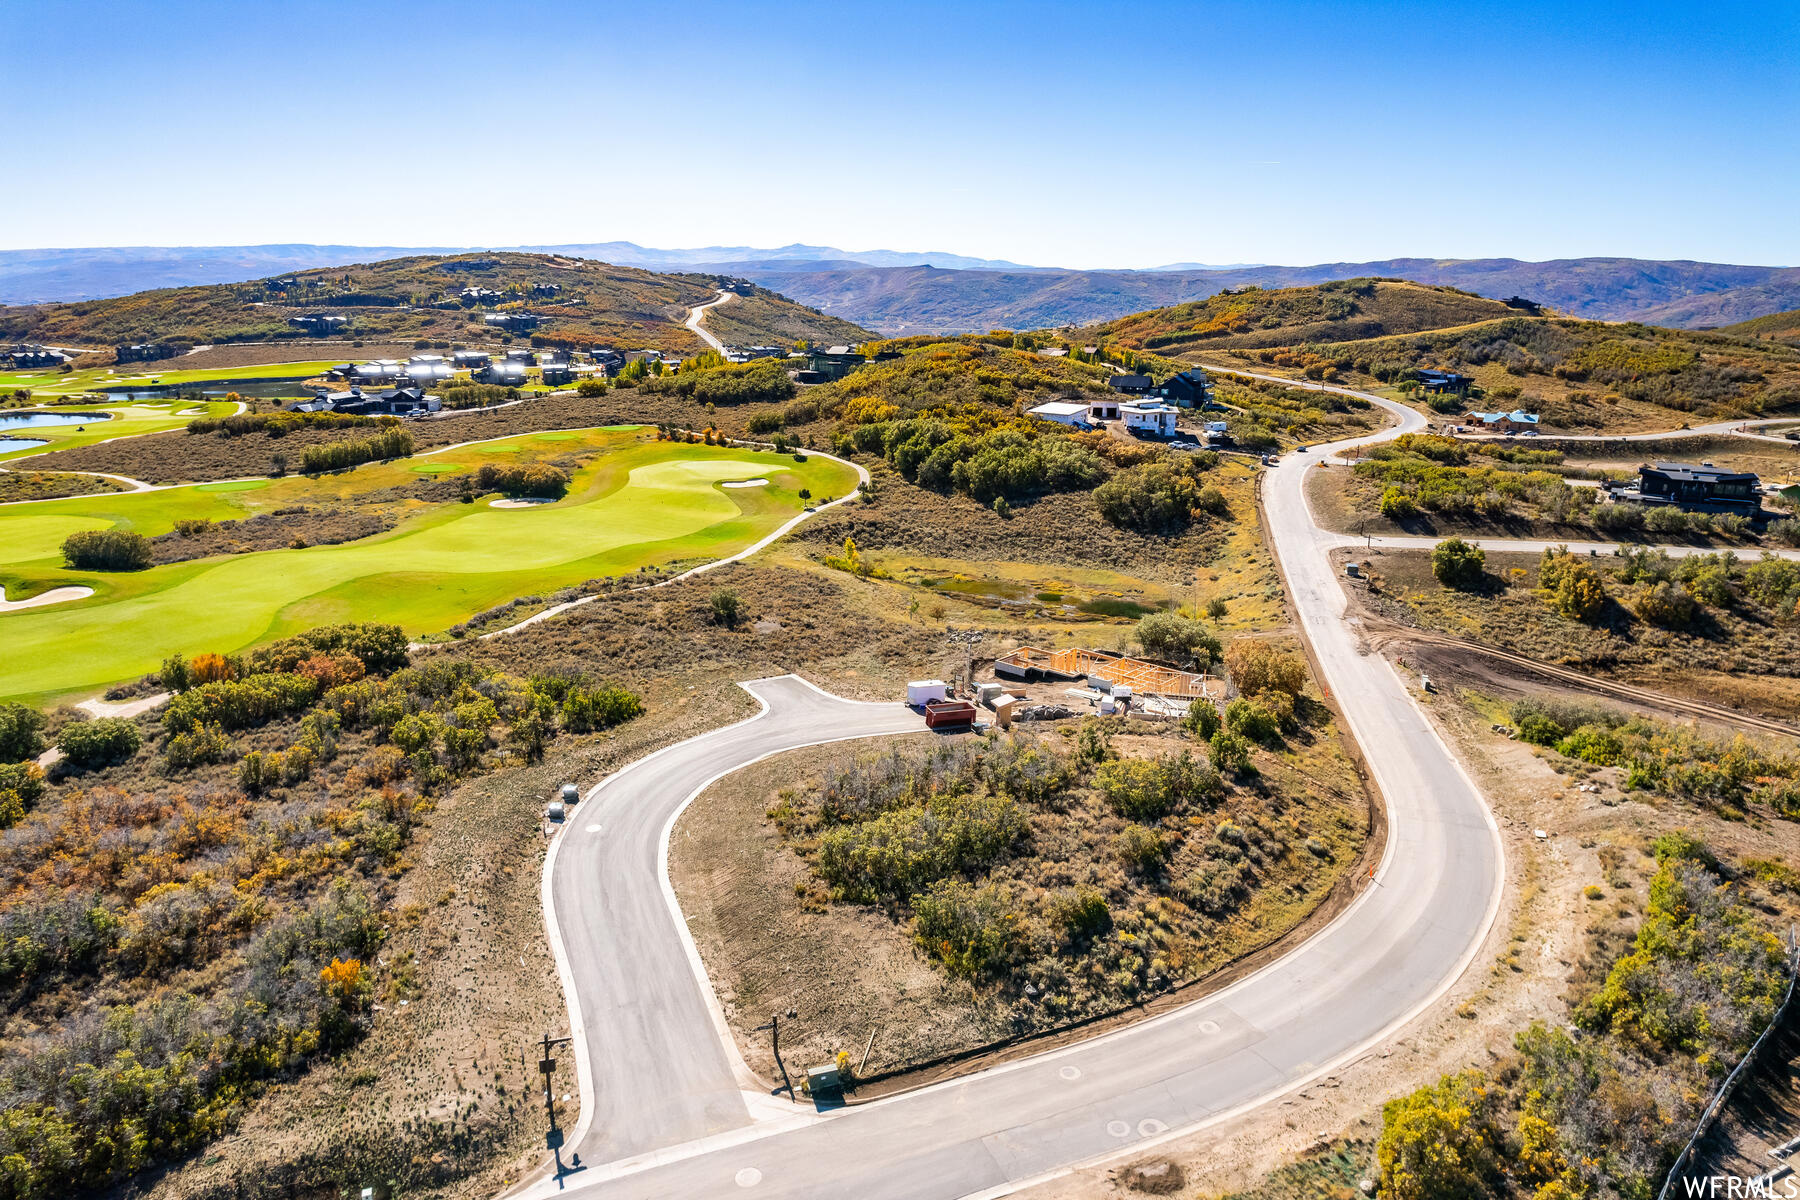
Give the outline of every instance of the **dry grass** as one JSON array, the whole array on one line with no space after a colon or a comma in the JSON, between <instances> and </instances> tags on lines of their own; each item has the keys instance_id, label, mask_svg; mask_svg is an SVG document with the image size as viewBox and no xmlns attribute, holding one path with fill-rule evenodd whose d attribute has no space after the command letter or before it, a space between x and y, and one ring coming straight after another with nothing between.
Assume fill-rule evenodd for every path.
<instances>
[{"instance_id":1,"label":"dry grass","mask_svg":"<svg viewBox=\"0 0 1800 1200\"><path fill-rule=\"evenodd\" d=\"M909 923L874 906L830 902L829 889L812 874L804 845L784 838L766 815L786 789L813 787L860 755L889 751L832 745L786 754L721 781L699 797L678 822L671 847L671 875L748 1064L766 1078L780 1078L765 1035L753 1031L773 1012L799 1014L783 1027L784 1058L790 1073L848 1050L863 1077L889 1076L1002 1041L1049 1031L1113 1012L1128 1002L1107 984L1082 976L1084 957L1069 960L1068 994L1020 992L1011 984L953 979L914 946ZM1168 836L1202 848L1221 822L1281 829L1288 846L1260 870L1248 898L1220 919L1209 918L1169 897L1181 867L1148 878L1131 875L1115 859L1111 841L1127 824L1096 795L1077 788L1067 803L1032 807L1027 840L986 875L1030 908L1060 887L1093 886L1107 896L1122 941L1166 938L1175 977L1161 987L1190 983L1271 942L1312 913L1347 875L1367 836L1369 807L1356 774L1322 708L1314 706L1320 723L1292 735L1285 750L1257 754L1262 779L1234 789L1217 809L1171 821ZM1198 748L1171 724L1135 723L1112 744L1123 757L1155 757ZM1076 722L1062 722L1020 734L1066 752L1076 733ZM921 750L940 743L933 733L898 743ZM861 1058L873 1032L875 1048L864 1071Z\"/></svg>"},{"instance_id":2,"label":"dry grass","mask_svg":"<svg viewBox=\"0 0 1800 1200\"><path fill-rule=\"evenodd\" d=\"M1686 631L1656 628L1621 611L1608 623L1589 624L1562 616L1532 591L1537 582L1537 554L1488 554L1487 573L1507 585L1482 595L1445 589L1432 577L1429 553L1408 551L1353 555L1373 564L1376 588L1352 593L1388 619L1484 643L1558 665L1571 666L1660 691L1745 708L1781 719L1800 715L1800 702L1789 682L1800 670L1800 628L1734 609L1705 609L1709 619Z\"/></svg>"}]
</instances>

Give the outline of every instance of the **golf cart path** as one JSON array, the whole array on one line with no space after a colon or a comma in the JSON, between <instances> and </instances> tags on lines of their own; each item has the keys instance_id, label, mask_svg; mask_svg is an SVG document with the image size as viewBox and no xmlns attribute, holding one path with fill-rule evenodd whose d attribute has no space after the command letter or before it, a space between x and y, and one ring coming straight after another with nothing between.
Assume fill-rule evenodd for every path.
<instances>
[{"instance_id":1,"label":"golf cart path","mask_svg":"<svg viewBox=\"0 0 1800 1200\"><path fill-rule=\"evenodd\" d=\"M745 1091L748 1082L667 880L667 839L680 809L712 780L803 741L886 734L920 727L897 706L855 706L786 680L747 684L767 708L758 718L671 747L602 781L567 824L544 869L545 916L571 1008L584 1113L564 1149L582 1159L582 1170L520 1189L517 1195L716 1196L743 1188L781 1197L935 1198L1000 1196L1091 1164L1130 1155L1268 1103L1340 1067L1388 1038L1442 997L1479 953L1499 907L1504 863L1497 828L1478 790L1385 659L1360 653L1329 553L1340 539L1315 525L1303 492L1310 456L1291 455L1265 477L1264 508L1297 621L1315 651L1324 685L1360 744L1387 809L1389 837L1373 881L1348 908L1289 954L1214 995L1090 1040L863 1105L822 1114ZM1327 449L1383 440L1425 426L1419 413L1371 396L1399 422L1389 430Z\"/></svg>"}]
</instances>

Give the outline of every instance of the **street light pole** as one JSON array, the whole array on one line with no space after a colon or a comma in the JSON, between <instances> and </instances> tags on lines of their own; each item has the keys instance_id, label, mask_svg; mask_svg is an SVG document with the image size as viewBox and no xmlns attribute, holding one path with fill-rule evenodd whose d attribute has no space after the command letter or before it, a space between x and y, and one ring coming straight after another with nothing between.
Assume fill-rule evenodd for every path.
<instances>
[{"instance_id":1,"label":"street light pole","mask_svg":"<svg viewBox=\"0 0 1800 1200\"><path fill-rule=\"evenodd\" d=\"M560 1146L559 1131L557 1127L554 1105L552 1083L556 1060L550 1056L554 1046L570 1044L573 1037L552 1038L546 1031L541 1042L541 1054L538 1067L543 1076L544 1098L550 1129L550 1137L553 1148Z\"/></svg>"}]
</instances>

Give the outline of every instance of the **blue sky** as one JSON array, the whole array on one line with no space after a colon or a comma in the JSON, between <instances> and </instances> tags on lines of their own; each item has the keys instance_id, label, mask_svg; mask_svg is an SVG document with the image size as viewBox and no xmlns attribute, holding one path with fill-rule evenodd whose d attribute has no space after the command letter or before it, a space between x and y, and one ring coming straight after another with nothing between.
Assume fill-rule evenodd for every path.
<instances>
[{"instance_id":1,"label":"blue sky","mask_svg":"<svg viewBox=\"0 0 1800 1200\"><path fill-rule=\"evenodd\" d=\"M1610 255L1800 264L1800 4L1282 3L981 4L533 3L32 3L0 3L0 45L9 46L0 117L18 145L0 203L0 247L287 242L475 246L626 239L653 246L825 244L854 249L940 250L1054 266L1148 266L1180 261L1306 263L1369 258Z\"/></svg>"}]
</instances>

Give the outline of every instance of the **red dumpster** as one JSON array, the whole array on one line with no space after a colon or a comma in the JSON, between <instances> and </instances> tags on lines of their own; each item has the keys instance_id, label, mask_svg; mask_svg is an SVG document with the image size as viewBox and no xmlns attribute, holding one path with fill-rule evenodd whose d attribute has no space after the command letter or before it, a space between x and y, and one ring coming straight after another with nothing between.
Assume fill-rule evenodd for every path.
<instances>
[{"instance_id":1,"label":"red dumpster","mask_svg":"<svg viewBox=\"0 0 1800 1200\"><path fill-rule=\"evenodd\" d=\"M974 704L966 700L930 700L924 705L926 726L931 729L971 725L975 722L977 710Z\"/></svg>"}]
</instances>

